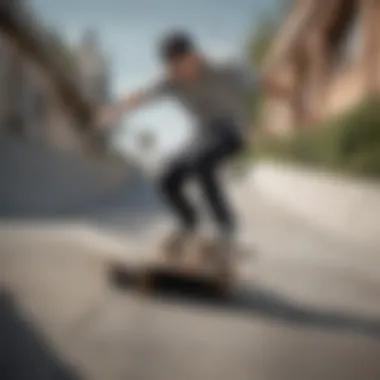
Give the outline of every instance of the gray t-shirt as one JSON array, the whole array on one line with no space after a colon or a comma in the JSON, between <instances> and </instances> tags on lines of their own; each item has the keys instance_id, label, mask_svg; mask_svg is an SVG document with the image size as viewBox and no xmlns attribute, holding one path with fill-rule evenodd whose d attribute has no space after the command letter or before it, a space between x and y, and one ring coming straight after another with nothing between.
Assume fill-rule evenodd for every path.
<instances>
[{"instance_id":1,"label":"gray t-shirt","mask_svg":"<svg viewBox=\"0 0 380 380\"><path fill-rule=\"evenodd\" d=\"M202 133L216 119L223 118L227 118L232 120L241 133L245 133L249 122L248 117L248 99L250 94L258 89L258 84L256 78L247 71L238 66L230 65L222 66L207 66L201 78L194 82L188 83L178 83L169 79L165 79L148 90L147 97L150 99L166 95L171 96L178 100L197 121L198 127L198 135Z\"/></svg>"}]
</instances>

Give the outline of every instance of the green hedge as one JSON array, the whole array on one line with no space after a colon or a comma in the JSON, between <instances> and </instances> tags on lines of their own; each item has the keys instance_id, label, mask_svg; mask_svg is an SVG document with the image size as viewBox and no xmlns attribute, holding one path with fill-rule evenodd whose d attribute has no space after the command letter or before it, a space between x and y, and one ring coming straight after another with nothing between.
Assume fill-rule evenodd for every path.
<instances>
[{"instance_id":1,"label":"green hedge","mask_svg":"<svg viewBox=\"0 0 380 380\"><path fill-rule=\"evenodd\" d=\"M353 174L374 177L380 177L380 98L361 105L347 113L341 116L317 126L297 133L286 140L277 140L271 139L256 143L255 151L257 155L263 156L315 166L327 168Z\"/></svg>"}]
</instances>

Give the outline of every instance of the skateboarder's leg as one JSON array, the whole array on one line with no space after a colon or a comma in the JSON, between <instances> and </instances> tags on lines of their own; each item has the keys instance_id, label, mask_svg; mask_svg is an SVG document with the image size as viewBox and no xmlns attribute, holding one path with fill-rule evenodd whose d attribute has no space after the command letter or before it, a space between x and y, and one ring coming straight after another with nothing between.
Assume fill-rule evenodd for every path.
<instances>
[{"instance_id":1,"label":"skateboarder's leg","mask_svg":"<svg viewBox=\"0 0 380 380\"><path fill-rule=\"evenodd\" d=\"M168 239L166 243L166 249L173 253L181 250L185 242L191 238L197 226L197 216L196 211L186 193L185 188L187 182L193 173L191 166L188 160L184 160L183 158L179 158L169 166L159 181L160 188L164 199L177 220L178 228Z\"/></svg>"},{"instance_id":2,"label":"skateboarder's leg","mask_svg":"<svg viewBox=\"0 0 380 380\"><path fill-rule=\"evenodd\" d=\"M222 186L217 174L217 167L213 166L217 163L208 161L207 163L203 163L198 173L199 182L208 206L215 222L219 230L222 234L233 234L236 221L232 206Z\"/></svg>"},{"instance_id":3,"label":"skateboarder's leg","mask_svg":"<svg viewBox=\"0 0 380 380\"><path fill-rule=\"evenodd\" d=\"M223 187L223 184L218 177L218 171L221 165L227 160L235 156L243 148L243 144L239 135L236 133L233 125L227 125L222 124L214 126L216 133L204 144L200 153L197 159L196 169L196 173L205 198L210 208L210 211L222 235L233 235L235 228L235 218L231 205Z\"/></svg>"},{"instance_id":4,"label":"skateboarder's leg","mask_svg":"<svg viewBox=\"0 0 380 380\"><path fill-rule=\"evenodd\" d=\"M236 248L236 221L232 206L225 191L223 183L218 176L219 169L225 161L232 158L243 149L243 143L240 137L233 128L233 125L221 125L219 132L214 135L203 147L202 152L199 156L197 162L197 173L198 180L211 213L218 228L219 236L217 247L218 247L218 261L220 265L220 274L229 280L234 273L232 262L233 254ZM218 124L215 129L218 132Z\"/></svg>"}]
</instances>

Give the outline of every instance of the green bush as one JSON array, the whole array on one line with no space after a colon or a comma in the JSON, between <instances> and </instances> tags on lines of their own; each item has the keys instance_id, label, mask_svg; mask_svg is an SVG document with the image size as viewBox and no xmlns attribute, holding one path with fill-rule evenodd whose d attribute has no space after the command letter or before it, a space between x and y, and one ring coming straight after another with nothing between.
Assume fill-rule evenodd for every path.
<instances>
[{"instance_id":1,"label":"green bush","mask_svg":"<svg viewBox=\"0 0 380 380\"><path fill-rule=\"evenodd\" d=\"M355 157L355 159L348 163L347 168L346 166L346 171L356 174L360 176L372 177L376 177L380 178L380 143L377 147L368 151L362 152Z\"/></svg>"},{"instance_id":2,"label":"green bush","mask_svg":"<svg viewBox=\"0 0 380 380\"><path fill-rule=\"evenodd\" d=\"M284 140L272 139L259 142L256 148L256 154L260 156L267 156L278 159L309 165L328 168L358 175L380 177L380 100L373 100L363 104L343 115L316 126L307 130L303 130Z\"/></svg>"}]
</instances>

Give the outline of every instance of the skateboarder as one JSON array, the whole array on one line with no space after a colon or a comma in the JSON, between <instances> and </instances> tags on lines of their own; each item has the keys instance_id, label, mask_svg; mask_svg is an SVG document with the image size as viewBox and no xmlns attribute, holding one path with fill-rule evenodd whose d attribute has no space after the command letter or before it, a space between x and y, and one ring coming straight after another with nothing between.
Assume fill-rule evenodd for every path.
<instances>
[{"instance_id":1,"label":"skateboarder","mask_svg":"<svg viewBox=\"0 0 380 380\"><path fill-rule=\"evenodd\" d=\"M166 69L166 77L146 89L127 96L114 106L101 111L99 118L102 125L111 124L126 113L162 96L171 96L180 102L196 120L196 130L195 137L184 151L172 161L159 180L159 187L168 204L178 219L178 230L169 240L170 252L180 252L183 245L196 231L199 222L196 211L185 193L185 182L190 178L195 179L201 188L208 207L218 228L223 253L221 257L221 266L228 270L235 239L236 225L235 217L221 184L218 179L217 172L221 164L239 154L246 146L249 121L247 117L247 101L251 91L259 91L260 82L249 77L245 71L235 66L214 64L200 51L191 37L186 32L174 32L163 39L159 52ZM267 81L265 88L282 96L285 90L278 85Z\"/></svg>"}]
</instances>

